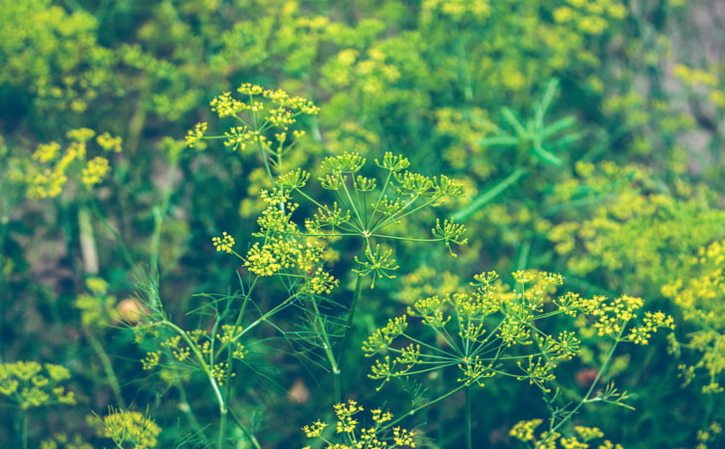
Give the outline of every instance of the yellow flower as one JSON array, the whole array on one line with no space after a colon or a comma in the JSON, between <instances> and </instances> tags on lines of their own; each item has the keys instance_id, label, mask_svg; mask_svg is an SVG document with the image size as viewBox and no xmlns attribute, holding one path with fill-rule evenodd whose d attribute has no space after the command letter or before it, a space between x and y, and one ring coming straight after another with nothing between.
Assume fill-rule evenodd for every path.
<instances>
[{"instance_id":1,"label":"yellow flower","mask_svg":"<svg viewBox=\"0 0 725 449\"><path fill-rule=\"evenodd\" d=\"M100 436L112 439L119 447L131 447L134 449L150 449L156 447L157 443L157 437L161 434L161 429L154 421L138 412L111 410L110 414L102 418L99 423L97 419L94 423Z\"/></svg>"},{"instance_id":2,"label":"yellow flower","mask_svg":"<svg viewBox=\"0 0 725 449\"><path fill-rule=\"evenodd\" d=\"M303 428L303 432L304 432L307 438L311 438L320 437L323 430L329 425L320 420L316 420L313 424L309 425L305 425Z\"/></svg>"},{"instance_id":3,"label":"yellow flower","mask_svg":"<svg viewBox=\"0 0 725 449\"><path fill-rule=\"evenodd\" d=\"M108 161L106 158L98 156L87 162L86 166L81 173L81 181L85 186L89 188L101 182L103 178L110 170L110 166Z\"/></svg>"},{"instance_id":4,"label":"yellow flower","mask_svg":"<svg viewBox=\"0 0 725 449\"><path fill-rule=\"evenodd\" d=\"M196 144L199 149L203 149L205 146L201 140L204 136L208 128L208 122L200 122L195 125L194 129L188 131L185 138L185 142L188 147L194 147Z\"/></svg>"},{"instance_id":5,"label":"yellow flower","mask_svg":"<svg viewBox=\"0 0 725 449\"><path fill-rule=\"evenodd\" d=\"M233 251L233 247L235 244L235 239L224 230L221 237L217 236L212 237L212 243L218 252L224 252L230 255Z\"/></svg>"},{"instance_id":6,"label":"yellow flower","mask_svg":"<svg viewBox=\"0 0 725 449\"><path fill-rule=\"evenodd\" d=\"M96 142L106 151L112 151L118 153L122 151L122 141L121 137L116 137L112 136L107 132L105 132L96 138Z\"/></svg>"}]
</instances>

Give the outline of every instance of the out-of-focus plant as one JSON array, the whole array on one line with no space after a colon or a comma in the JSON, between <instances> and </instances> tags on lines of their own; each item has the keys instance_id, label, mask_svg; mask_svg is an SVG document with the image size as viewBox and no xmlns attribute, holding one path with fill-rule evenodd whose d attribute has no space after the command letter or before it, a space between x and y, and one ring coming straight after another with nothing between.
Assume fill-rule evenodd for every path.
<instances>
[{"instance_id":1,"label":"out-of-focus plant","mask_svg":"<svg viewBox=\"0 0 725 449\"><path fill-rule=\"evenodd\" d=\"M532 419L534 420L521 421L511 428L509 435L526 445L523 447L533 447L537 449L587 449L595 447L599 449L623 449L623 445L613 443L607 439L603 439L605 435L601 430L595 427L574 426L574 435L570 437L564 437L560 434L554 431L542 431L537 438L536 434L536 430L544 421L540 419ZM592 444L598 444L593 447Z\"/></svg>"},{"instance_id":2,"label":"out-of-focus plant","mask_svg":"<svg viewBox=\"0 0 725 449\"><path fill-rule=\"evenodd\" d=\"M74 391L68 390L65 384L71 377L69 370L61 365L49 364L42 365L36 362L28 361L19 361L17 362L0 364L0 393L13 407L17 408L19 447L25 449L29 448L29 427L28 422L31 416L29 410L40 407L56 405L72 405L76 403L76 396Z\"/></svg>"},{"instance_id":3,"label":"out-of-focus plant","mask_svg":"<svg viewBox=\"0 0 725 449\"><path fill-rule=\"evenodd\" d=\"M682 277L662 287L662 292L665 296L670 297L681 310L689 328L685 341L681 344L674 340L672 350L679 353L683 348L695 354L695 363L679 365L686 383L692 382L701 371L707 381L702 387L702 392L717 395L723 392L723 374L725 370L725 355L721 349L725 341L722 317L725 311L725 241L718 241L699 249L697 255L690 258L688 267L682 271Z\"/></svg>"}]
</instances>

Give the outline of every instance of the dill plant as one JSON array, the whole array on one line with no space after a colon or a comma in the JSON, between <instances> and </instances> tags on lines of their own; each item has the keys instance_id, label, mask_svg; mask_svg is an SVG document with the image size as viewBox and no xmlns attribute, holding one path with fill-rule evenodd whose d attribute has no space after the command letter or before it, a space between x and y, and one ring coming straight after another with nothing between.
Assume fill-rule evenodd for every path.
<instances>
[{"instance_id":1,"label":"dill plant","mask_svg":"<svg viewBox=\"0 0 725 449\"><path fill-rule=\"evenodd\" d=\"M7 399L17 411L18 433L22 449L27 449L29 445L29 428L30 410L40 407L59 405L75 405L77 400L75 392L68 389L65 384L71 377L70 371L64 366L53 364L42 364L32 361L19 361L0 364L0 395Z\"/></svg>"},{"instance_id":2,"label":"dill plant","mask_svg":"<svg viewBox=\"0 0 725 449\"><path fill-rule=\"evenodd\" d=\"M622 404L627 395L610 385L598 391L598 385L620 343L646 344L659 328L674 329L674 319L661 312L640 312L644 300L626 295L612 301L600 296L585 298L575 293L555 294L556 289L564 283L561 275L528 270L514 272L515 287L512 291L497 282L498 276L496 272L485 272L475 276L468 289L461 289L449 294L418 299L408 307L406 314L390 319L385 327L377 329L365 342L362 349L367 357L376 357L369 377L380 382L378 390L391 380L423 375L435 371L454 371L457 384L447 386L445 393L408 411L410 416L464 390L466 406L465 417L467 447L472 447L470 389L475 386L484 387L497 377L508 377L535 385L541 392L551 414L543 442L536 443L536 447L545 447L545 442L558 439L560 431L584 405L597 402ZM556 366L578 356L583 337L593 334L608 341L609 349L596 377L584 395L572 392L557 382ZM573 324L577 319L585 321L590 333ZM559 334L549 333L553 322L558 322ZM569 321L568 326L559 323L561 319ZM415 325L408 322L409 317L415 320Z\"/></svg>"},{"instance_id":3,"label":"dill plant","mask_svg":"<svg viewBox=\"0 0 725 449\"><path fill-rule=\"evenodd\" d=\"M162 430L155 422L142 414L137 412L110 409L108 414L102 417L94 416L89 418L89 424L95 428L99 436L112 440L118 449L151 449L157 446L157 438L160 434Z\"/></svg>"},{"instance_id":4,"label":"dill plant","mask_svg":"<svg viewBox=\"0 0 725 449\"><path fill-rule=\"evenodd\" d=\"M337 284L337 280L324 271L322 255L325 247L295 235L296 226L290 217L296 207L284 189L273 189L262 193L263 200L267 205L258 219L261 229L256 235L264 244L257 243L249 249L245 264L255 276L245 285L242 280L242 305L237 309L230 300L220 308L213 308L214 320L210 329L184 330L169 319L158 291L158 279L151 277L147 286L147 304L151 312L137 328L140 342L150 338L158 341L159 349L148 352L142 363L144 369L151 370L157 367L172 366L179 381L187 376L178 373L199 371L205 375L216 400L219 411L219 425L217 447L225 447L227 434L226 429L232 390L228 387L230 378L235 377L235 366L243 361L247 352L242 340L245 335L260 324L267 322L275 315L306 294L328 292ZM221 136L207 136L208 123L200 123L187 133L184 144L188 147L200 148L208 140L223 138L225 146L244 151L249 146L257 151L272 181L284 158L295 145L293 138L304 134L298 130L288 137L286 133L299 114L316 114L316 107L306 99L289 96L285 91L264 89L260 86L246 83L237 90L245 96L244 100L235 99L228 91L211 100L211 108L221 118L233 117L239 123ZM248 324L244 322L247 317L249 303L260 278L276 275L288 294L287 298ZM226 232L211 240L217 251L242 257L234 250L235 239ZM158 241L171 190L169 185L156 221L154 241ZM252 443L259 446L254 437L235 416L235 424L240 426ZM177 160L184 148L172 143L172 161ZM275 145L267 138L267 134L274 134Z\"/></svg>"},{"instance_id":5,"label":"dill plant","mask_svg":"<svg viewBox=\"0 0 725 449\"><path fill-rule=\"evenodd\" d=\"M81 239L83 266L72 270L75 292L49 299L61 310L72 301L80 313L51 319L65 329L82 328L89 352L82 362L100 361L106 378L92 387L94 394L111 385L118 407L135 395L119 393L112 380L113 366L132 366L101 346L117 341L121 304L114 296L130 286L117 280L144 255L152 271L143 288L148 301L139 318L129 319L148 354L143 362L179 394L179 409L193 422L184 386L197 374L222 392L221 400L242 405L233 386L255 347L253 331L265 325L314 348L303 356L330 369L358 355L348 342L351 329L368 327L370 317L351 306L365 301L364 283L370 283L370 305L383 296L409 304L430 296L453 297L473 265L490 264L501 270L540 266L565 273L568 283L589 292L628 291L684 318L671 350L682 359L684 380L707 387L708 398L719 395L718 258L708 256L722 236L716 202L676 198L693 184L684 178L682 144L700 146L679 137L689 130L703 131L714 162L720 157L723 87L716 64L698 61L699 53L682 48L670 25L686 21L695 7L679 1L629 4L614 0L497 2L424 1L417 5L396 1L341 3L282 1L239 3L184 0L152 4L72 2L62 8L46 0L2 3L0 21L9 36L0 43L0 57L9 68L0 75L0 103L23 106L2 111L11 152L0 149L2 297L34 298L37 278L24 228L38 202L15 202L10 194L18 190L56 200L43 203L49 217L58 207L59 217L33 230L48 235L64 231L68 256L73 259L76 226ZM414 169L454 175L472 201L448 198L450 210L427 207L386 225L377 236L362 235L386 172L368 165L344 178L363 220L359 220L343 190L320 189L321 163L327 155L376 159L380 147L402 148ZM124 135L124 156L98 151L110 164L77 157L65 173L65 150L76 147L75 137L60 146L58 160L5 157L22 153L29 130L61 136L70 121ZM205 306L187 313L184 286L173 285L182 275L190 285L197 265L223 272L186 234L206 240L216 232L215 247L238 258L243 274L237 294L199 296ZM238 117L224 116L235 125L216 136L207 110L199 107L208 93L241 78L261 80L315 97L322 110L284 94L248 84L246 92L218 96L214 108L242 101ZM221 182L248 190L241 206L243 216L261 218L256 237L216 224L237 211L237 201L196 201L189 191L218 193ZM444 221L451 214L475 230L457 260L430 258L422 265L422 242L456 246L464 240L457 223ZM533 93L543 88L552 76L564 80L565 89L553 112L565 118L545 121ZM238 177L227 157L214 158L213 142L258 159ZM617 188L643 179L622 161L644 163L662 172L623 195ZM592 429L556 439L563 448L605 443ZM573 324L582 333L581 358L593 357L590 347L607 346L584 321ZM86 183L98 187L114 168L113 194L87 203ZM520 426L525 444L553 445L531 421ZM695 442L717 446L717 425L705 423ZM163 139L153 153L160 129L172 135L200 118L184 140ZM102 253L119 250L124 260L94 263L94 241ZM350 213L343 230L328 221L337 213ZM349 279L360 282L360 295L340 291ZM702 179L717 180L718 163L708 164ZM26 320L8 314L10 335ZM96 240L92 230L100 226L115 238ZM410 264L400 247L414 251L412 272L399 269ZM684 445L682 437L667 432L668 445ZM306 324L292 333L283 328L290 320ZM162 164L169 168L160 184L154 175ZM646 362L629 364L644 379ZM93 275L116 280L103 289ZM671 430L692 425L667 418ZM376 320L397 303L389 302L372 317ZM118 384L133 391L135 383L121 377ZM521 119L513 111L526 111L533 104L534 113ZM612 373L622 369L621 358L609 364ZM229 443L233 435L227 427L218 434ZM611 158L622 168L613 169L600 161ZM304 177L319 181L292 188ZM604 171L592 178L582 174L596 168ZM71 445L67 437L46 444ZM357 258L340 259L352 248ZM581 158L570 174L569 161Z\"/></svg>"},{"instance_id":6,"label":"dill plant","mask_svg":"<svg viewBox=\"0 0 725 449\"><path fill-rule=\"evenodd\" d=\"M346 402L335 404L333 408L335 417L334 434L332 434L332 427L326 422L319 420L302 428L305 435L310 441L321 440L329 446L339 449L375 449L416 448L416 432L397 426L391 429L386 424L393 419L392 413L378 408L370 410L369 425L363 425L360 421L360 414L365 408L352 399ZM304 446L309 449L312 446Z\"/></svg>"},{"instance_id":7,"label":"dill plant","mask_svg":"<svg viewBox=\"0 0 725 449\"><path fill-rule=\"evenodd\" d=\"M717 395L723 393L723 373L725 369L725 361L720 350L723 340L722 311L725 294L725 273L722 268L725 261L725 242L717 241L709 245L699 248L695 256L691 256L683 276L663 286L661 291L664 295L673 299L675 303L682 311L683 316L690 328L685 336L684 342L680 343L674 337L671 341L671 351L676 354L686 349L695 354L695 363L681 363L678 367L684 380L688 385L700 376L705 381L700 390L706 394Z\"/></svg>"},{"instance_id":8,"label":"dill plant","mask_svg":"<svg viewBox=\"0 0 725 449\"><path fill-rule=\"evenodd\" d=\"M260 190L260 198L265 205L257 219L258 229L252 236L257 240L244 250L237 249L235 237L226 232L211 239L216 251L236 256L250 275L248 280L242 280L242 304L238 309L230 302L215 310L212 329L185 330L170 321L155 288L151 288L146 303L151 312L137 328L142 342L147 336L159 341L160 349L149 352L143 362L144 369L150 370L167 364L180 365L205 374L219 406L220 426L217 447L225 445L225 422L229 413L230 391L225 385L236 375L234 366L243 361L246 353L243 338L259 324L272 323L274 316L293 305L301 306L312 331L305 339L321 350L333 378L335 399L339 402L342 396L342 359L345 352L347 335L354 322L355 311L362 295L363 280L369 277L371 289L380 278L394 278L398 268L391 245L399 241L444 244L452 252L454 246L465 243L464 227L445 219L437 219L431 226L428 237L419 238L409 237L400 232L408 219L427 209L437 207L462 194L462 186L444 175L430 177L409 170L410 163L407 158L389 152L375 162L377 175L367 173L365 158L353 152L329 157L320 162L318 177L319 186L334 196L315 198L304 189L312 174L300 168L278 175L295 143L287 134L299 114L316 114L317 108L305 99L246 83L239 88L241 99L225 92L211 101L211 109L222 118L231 117L240 124L221 135L207 135L208 124L200 123L188 132L185 141L187 146L198 146L210 140L223 139L225 145L235 151L255 150L271 180L271 188ZM325 267L326 251L335 244L347 240L355 240L360 249L351 272L355 277L354 293L339 335L333 334L329 319L319 306L340 282ZM275 278L286 293L285 298L250 322L247 317L254 291L267 278ZM307 202L315 210L306 218L296 218L297 200ZM290 137L299 138L304 133L295 130Z\"/></svg>"},{"instance_id":9,"label":"dill plant","mask_svg":"<svg viewBox=\"0 0 725 449\"><path fill-rule=\"evenodd\" d=\"M429 212L462 195L464 186L444 175L428 176L412 171L409 159L388 151L371 165L359 153L344 153L323 159L312 173L299 168L284 171L303 131L290 131L300 115L317 114L317 107L303 98L245 83L238 89L241 99L225 92L211 101L211 109L221 118L239 122L222 135L208 134L209 125L202 121L187 133L184 145L202 150L209 141L220 140L233 151L255 152L267 175L266 187L258 192L262 208L257 217L258 228L245 248L238 247L237 238L226 231L210 240L216 251L235 256L249 276L239 278L241 292L199 309L201 328L186 329L172 320L161 297L157 275L159 240L174 184L169 182L156 209L151 248L152 273L141 287L145 295L144 312L133 320L137 342L150 349L141 362L143 370L157 370L183 393L185 384L196 372L205 377L219 409L216 447L228 445L227 421L231 418L252 445L261 447L253 433L232 410L234 394L231 384L246 362L250 332L265 323L281 331L274 318L284 310L301 310L310 330L299 336L319 350L333 377L335 410L349 444L356 443L354 414L361 410L354 402L342 403L342 362L347 350L348 333L355 323L355 311L363 295L363 282L368 279L372 290L381 279L395 279L399 267L394 255L396 243L416 245L436 243L445 246L453 256L455 247L466 243L465 227L441 216L430 223L426 235L414 229ZM472 445L470 390L496 376L507 376L539 387L551 412L548 431L541 437L543 445L558 439L573 444L559 433L583 405L599 401L620 404L627 396L610 386L594 395L596 386L620 342L646 344L657 327L674 327L671 318L659 312L642 314L642 325L632 326L643 300L625 296L610 302L600 296L588 299L572 294L553 297L554 290L564 282L560 275L530 271L514 272L517 283L513 291L503 288L493 271L476 276L470 292L464 289L413 301L407 315L421 320L422 326L437 336L432 342L408 329L406 314L392 320L363 343L366 356L390 352L373 364L371 377L383 382L439 370L458 369L457 385L435 399L411 409L395 420L374 415L375 427L363 431L372 446L384 444L376 432L391 429L393 445L414 447L413 434L394 426L402 420L461 391L466 391L466 445ZM556 383L555 367L577 354L582 340L571 330L547 335L547 322L579 315L590 318L593 332L612 342L597 378L575 406L560 405L562 395L571 394ZM322 310L341 281L330 270L332 249L350 243L359 250L348 273L354 278L353 296L340 318ZM145 418L135 412L112 413L103 434L122 446L126 442L152 448L157 430L149 431L148 441L138 426ZM99 308L81 296L77 302L89 327L118 320L111 297L105 298L111 306ZM271 280L285 295L266 311L253 306L256 291ZM553 93L553 86L538 110L534 130L549 136L570 123L567 119L546 132L541 120ZM178 142L168 142L169 157L173 167L185 151ZM90 279L87 285L97 300L106 296L106 286ZM534 139L532 150L550 163L561 164ZM123 401L111 367L105 371L121 405ZM188 412L202 439L208 431ZM314 437L322 436L321 423L305 432ZM518 145L532 136L520 135L509 142ZM319 188L308 187L314 172ZM408 346L398 347L392 343L409 339Z\"/></svg>"}]
</instances>

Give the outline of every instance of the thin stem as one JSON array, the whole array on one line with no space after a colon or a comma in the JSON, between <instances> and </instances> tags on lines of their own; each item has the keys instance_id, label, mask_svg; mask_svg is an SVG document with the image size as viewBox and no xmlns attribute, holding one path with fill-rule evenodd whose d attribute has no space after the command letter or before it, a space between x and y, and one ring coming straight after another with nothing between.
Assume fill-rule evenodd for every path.
<instances>
[{"instance_id":1,"label":"thin stem","mask_svg":"<svg viewBox=\"0 0 725 449\"><path fill-rule=\"evenodd\" d=\"M403 237L391 235L375 234L371 234L370 237L373 237L383 239L401 240L405 241L414 242L424 242L426 243L443 241L445 239L439 238L419 238Z\"/></svg>"},{"instance_id":2,"label":"thin stem","mask_svg":"<svg viewBox=\"0 0 725 449\"><path fill-rule=\"evenodd\" d=\"M370 232L371 234L383 228L388 224L394 222L403 218L402 214L420 198L420 194L414 194L412 198L395 212L387 217L383 216L380 221L376 223L371 227ZM423 207L433 202L429 202L422 206ZM419 207L413 210L414 211L418 210L422 207Z\"/></svg>"},{"instance_id":3,"label":"thin stem","mask_svg":"<svg viewBox=\"0 0 725 449\"><path fill-rule=\"evenodd\" d=\"M271 169L268 158L259 138L256 139L257 146L263 161L266 172L270 179L274 181L274 176ZM257 115L253 110L253 124L254 130L259 132L261 134L260 126L258 126Z\"/></svg>"},{"instance_id":4,"label":"thin stem","mask_svg":"<svg viewBox=\"0 0 725 449\"><path fill-rule=\"evenodd\" d=\"M466 442L466 449L472 449L472 430L471 413L471 409L470 386L466 386L465 391L465 420Z\"/></svg>"},{"instance_id":5,"label":"thin stem","mask_svg":"<svg viewBox=\"0 0 725 449\"><path fill-rule=\"evenodd\" d=\"M403 415L402 415L383 426L382 430L383 429L388 429L396 425L405 419L414 415L418 412L435 404L459 392L468 386L464 383L452 390L451 390L440 396L420 406L414 408Z\"/></svg>"},{"instance_id":6,"label":"thin stem","mask_svg":"<svg viewBox=\"0 0 725 449\"><path fill-rule=\"evenodd\" d=\"M457 221L462 221L464 220L487 204L514 184L527 173L526 168L518 168L505 178L489 189L474 199L469 205L452 215L452 218Z\"/></svg>"},{"instance_id":7,"label":"thin stem","mask_svg":"<svg viewBox=\"0 0 725 449\"><path fill-rule=\"evenodd\" d=\"M160 206L156 206L153 210L154 222L154 227L151 242L150 266L158 272L158 266L160 254L160 241L163 224L170 206L170 200L173 189L173 183L178 164L175 158L170 164L162 194L162 201Z\"/></svg>"},{"instance_id":8,"label":"thin stem","mask_svg":"<svg viewBox=\"0 0 725 449\"><path fill-rule=\"evenodd\" d=\"M417 375L427 373L433 371L437 371L448 367L455 366L460 364L460 362L433 362L428 364L435 364L432 367L413 371L405 371L403 375L409 376L413 375Z\"/></svg>"},{"instance_id":9,"label":"thin stem","mask_svg":"<svg viewBox=\"0 0 725 449\"><path fill-rule=\"evenodd\" d=\"M344 178L341 183L346 196L348 200L354 214L358 221L359 227L361 230L365 229L365 223L361 215L357 209L355 202L350 194L349 190L347 186L346 178ZM342 196L339 197L342 198Z\"/></svg>"},{"instance_id":10,"label":"thin stem","mask_svg":"<svg viewBox=\"0 0 725 449\"><path fill-rule=\"evenodd\" d=\"M23 410L21 414L21 445L22 449L28 449L29 431L29 427L28 422L29 418L27 410Z\"/></svg>"},{"instance_id":11,"label":"thin stem","mask_svg":"<svg viewBox=\"0 0 725 449\"><path fill-rule=\"evenodd\" d=\"M424 342L424 341L416 339L416 338L411 336L406 333L401 334L403 335L408 339L414 343L418 344L431 350L436 351L442 354L444 354L444 356L448 356L450 353L444 350L437 347ZM458 360L457 358L454 359Z\"/></svg>"},{"instance_id":12,"label":"thin stem","mask_svg":"<svg viewBox=\"0 0 725 449\"><path fill-rule=\"evenodd\" d=\"M80 205L78 209L78 214L79 240L84 270L87 275L97 275L99 271L99 262L96 242L90 214L85 205Z\"/></svg>"},{"instance_id":13,"label":"thin stem","mask_svg":"<svg viewBox=\"0 0 725 449\"><path fill-rule=\"evenodd\" d=\"M226 409L220 413L220 421L218 438L217 443L217 449L223 449L225 441L225 435L227 416L228 414Z\"/></svg>"},{"instance_id":14,"label":"thin stem","mask_svg":"<svg viewBox=\"0 0 725 449\"><path fill-rule=\"evenodd\" d=\"M118 406L124 409L126 408L126 404L121 392L121 388L117 377L115 374L111 360L103 346L89 329L85 329L86 336L93 350L99 358L108 382L110 385Z\"/></svg>"},{"instance_id":15,"label":"thin stem","mask_svg":"<svg viewBox=\"0 0 725 449\"><path fill-rule=\"evenodd\" d=\"M594 380L584 396L574 409L570 412L557 424L553 426L550 426L550 434L557 430L573 416L574 416L583 405L588 402L591 396L612 359L618 345L623 334L625 326L623 326L622 330L614 342L607 355L606 359ZM551 424L553 424L552 420Z\"/></svg>"},{"instance_id":16,"label":"thin stem","mask_svg":"<svg viewBox=\"0 0 725 449\"><path fill-rule=\"evenodd\" d=\"M268 319L272 316L280 311L286 307L292 301L298 297L300 294L299 292L290 296L281 303L276 306L261 316L244 329L235 337L229 342L231 343L235 342L240 338L252 329Z\"/></svg>"},{"instance_id":17,"label":"thin stem","mask_svg":"<svg viewBox=\"0 0 725 449\"><path fill-rule=\"evenodd\" d=\"M311 300L315 315L315 325L318 326L318 332L322 341L323 349L330 365L330 369L333 375L333 379L334 397L335 403L342 403L341 372L334 354L332 348L329 337L322 321L321 320L321 315L316 301L313 297Z\"/></svg>"},{"instance_id":18,"label":"thin stem","mask_svg":"<svg viewBox=\"0 0 725 449\"><path fill-rule=\"evenodd\" d=\"M377 200L374 204L374 208L370 220L371 223L375 223L376 213L377 215L379 205L385 195L388 186L392 177L393 171L388 171L388 175L386 176L386 180L380 192Z\"/></svg>"},{"instance_id":19,"label":"thin stem","mask_svg":"<svg viewBox=\"0 0 725 449\"><path fill-rule=\"evenodd\" d=\"M195 428L199 435L203 435L206 440L206 436L204 436L204 430L201 426L193 412L193 411L188 401L187 395L183 384L180 383L176 386L179 393L179 410L186 415L189 422L191 426Z\"/></svg>"},{"instance_id":20,"label":"thin stem","mask_svg":"<svg viewBox=\"0 0 725 449\"><path fill-rule=\"evenodd\" d=\"M337 387L340 391L336 393L336 397L340 403L342 390L341 382L342 366L342 360L350 332L353 325L354 316L356 311L357 305L361 296L362 288L362 276L358 274L356 278L353 296L346 324L344 329L342 338L337 355L335 358L338 370L336 377L339 378Z\"/></svg>"},{"instance_id":21,"label":"thin stem","mask_svg":"<svg viewBox=\"0 0 725 449\"><path fill-rule=\"evenodd\" d=\"M226 415L227 409L223 396L216 380L211 373L211 369L207 364L203 356L196 345L191 339L185 331L173 323L167 320L163 320L160 324L166 326L171 329L179 335L191 349L202 369L207 375L208 379L213 390L219 406L220 416Z\"/></svg>"},{"instance_id":22,"label":"thin stem","mask_svg":"<svg viewBox=\"0 0 725 449\"><path fill-rule=\"evenodd\" d=\"M343 336L339 348L336 359L339 363L341 360L344 352L350 329L353 324L354 315L357 307L357 304L361 295L362 287L362 276L358 274L355 283L353 296L345 328L343 332Z\"/></svg>"},{"instance_id":23,"label":"thin stem","mask_svg":"<svg viewBox=\"0 0 725 449\"><path fill-rule=\"evenodd\" d=\"M255 449L262 449L260 444L252 432L244 425L242 423L234 413L233 410L230 410L230 414L232 418L239 428L245 435L249 441Z\"/></svg>"}]
</instances>

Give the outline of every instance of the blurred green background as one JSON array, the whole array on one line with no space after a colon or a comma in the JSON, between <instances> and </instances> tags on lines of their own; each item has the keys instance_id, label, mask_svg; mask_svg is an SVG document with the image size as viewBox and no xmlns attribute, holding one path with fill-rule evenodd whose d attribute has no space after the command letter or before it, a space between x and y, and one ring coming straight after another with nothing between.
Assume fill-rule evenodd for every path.
<instances>
[{"instance_id":1,"label":"blurred green background","mask_svg":"<svg viewBox=\"0 0 725 449\"><path fill-rule=\"evenodd\" d=\"M474 272L534 268L562 273L570 287L586 294L641 295L650 309L660 308L675 316L679 325L672 339L660 338L617 359L610 377L634 393L633 410L589 407L581 415L628 448L716 448L724 439L701 433L723 418L725 221L723 194L725 174L725 6L719 1L653 0L379 0L313 1L181 0L169 1L0 0L0 363L28 360L68 366L78 404L33 408L29 431L32 448L61 431L94 441L85 416L122 405L148 413L164 429L158 447L205 447L205 441L188 436L187 407L203 422L214 422L217 413L201 379L191 376L186 394L167 379L140 369L144 351L118 317L136 310L137 271L158 266L162 296L174 321L192 329L204 319L188 314L214 295L232 295L239 286L235 262L216 253L209 239L227 230L246 248L260 209L259 191L270 183L254 155L233 151L211 140L202 151L182 147L185 133L201 120L216 123L208 104L213 97L248 81L308 98L320 107L321 114L300 119L307 132L289 165L311 168L325 156L353 150L372 160L390 149L405 154L424 175L441 173L464 182L466 196L445 211L469 227L469 243L452 259L445 248L424 250L404 242L398 250L399 273L366 293L351 340L354 347L413 300L466 282ZM257 332L246 365L234 378L237 414L267 448L303 446L299 427L329 409L329 381L294 340L294 310L279 317L289 336L270 327ZM540 416L545 408L533 390L505 380L474 392L475 440L483 447L514 447L507 430L519 420ZM80 167L55 175L36 150L51 141L73 149L68 131L84 127L108 138L88 141ZM462 447L461 403L454 397L422 418L433 447ZM350 359L349 395L379 401L366 360ZM422 385L400 385L382 394L388 407L404 411L415 389L437 390L439 378ZM0 446L15 447L18 411L5 401L0 402ZM97 155L109 161L110 173L91 189L84 188L82 169ZM572 380L583 384L599 353L593 347L589 354L564 368ZM357 248L338 253L335 271L347 272ZM351 294L351 279L344 278L334 297L343 304ZM262 309L276 302L271 288L256 300ZM87 280L103 278L108 287L93 290ZM114 136L122 137L121 151L116 151ZM249 447L240 433L238 447Z\"/></svg>"}]
</instances>

